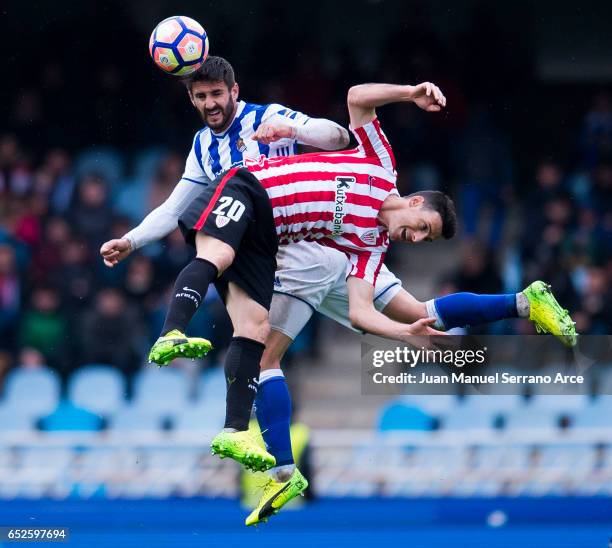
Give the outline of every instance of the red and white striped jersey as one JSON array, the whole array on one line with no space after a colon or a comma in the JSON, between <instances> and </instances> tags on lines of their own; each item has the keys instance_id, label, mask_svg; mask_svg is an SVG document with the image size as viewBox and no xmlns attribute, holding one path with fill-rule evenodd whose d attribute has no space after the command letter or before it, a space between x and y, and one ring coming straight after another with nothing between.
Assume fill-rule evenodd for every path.
<instances>
[{"instance_id":1,"label":"red and white striped jersey","mask_svg":"<svg viewBox=\"0 0 612 548\"><path fill-rule=\"evenodd\" d=\"M387 196L397 194L395 160L390 144L381 129L379 121L375 119L368 124L352 130L358 142L358 147L347 151L306 154L291 157L271 158L262 157L256 161L245 163L245 167L259 180L270 198L280 245L306 239L343 251L349 259L350 267L346 276L355 276L374 284L383 263L389 240L387 230L376 220L381 206Z\"/></svg>"}]
</instances>

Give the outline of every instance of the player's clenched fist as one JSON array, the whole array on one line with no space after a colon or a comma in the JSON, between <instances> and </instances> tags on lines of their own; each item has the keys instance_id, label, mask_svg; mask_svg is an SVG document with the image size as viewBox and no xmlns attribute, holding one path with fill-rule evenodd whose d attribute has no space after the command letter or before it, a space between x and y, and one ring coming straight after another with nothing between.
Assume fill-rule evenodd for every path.
<instances>
[{"instance_id":1,"label":"player's clenched fist","mask_svg":"<svg viewBox=\"0 0 612 548\"><path fill-rule=\"evenodd\" d=\"M446 106L446 99L439 87L432 83L428 82L424 82L413 87L412 94L412 99L414 103L422 109L431 112L437 112Z\"/></svg>"},{"instance_id":2,"label":"player's clenched fist","mask_svg":"<svg viewBox=\"0 0 612 548\"><path fill-rule=\"evenodd\" d=\"M252 137L252 139L266 145L284 138L295 139L295 128L288 125L280 124L272 124L262 123Z\"/></svg>"},{"instance_id":3,"label":"player's clenched fist","mask_svg":"<svg viewBox=\"0 0 612 548\"><path fill-rule=\"evenodd\" d=\"M100 253L106 266L112 268L131 253L132 248L129 240L124 238L120 239L113 239L106 242L101 246Z\"/></svg>"}]
</instances>

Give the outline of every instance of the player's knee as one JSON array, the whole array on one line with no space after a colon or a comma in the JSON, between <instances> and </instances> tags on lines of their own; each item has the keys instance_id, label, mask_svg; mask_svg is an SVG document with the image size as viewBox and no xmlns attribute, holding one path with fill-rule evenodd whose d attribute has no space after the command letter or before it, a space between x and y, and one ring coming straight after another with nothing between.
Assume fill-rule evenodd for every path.
<instances>
[{"instance_id":1,"label":"player's knee","mask_svg":"<svg viewBox=\"0 0 612 548\"><path fill-rule=\"evenodd\" d=\"M234 335L249 338L265 344L265 343L270 331L270 325L266 316L265 318L254 316L242 318L241 321L235 324Z\"/></svg>"},{"instance_id":2,"label":"player's knee","mask_svg":"<svg viewBox=\"0 0 612 548\"><path fill-rule=\"evenodd\" d=\"M207 260L216 266L220 274L231 265L235 256L235 252L231 246L222 241L202 233L197 233L196 238L196 243L197 257Z\"/></svg>"}]
</instances>

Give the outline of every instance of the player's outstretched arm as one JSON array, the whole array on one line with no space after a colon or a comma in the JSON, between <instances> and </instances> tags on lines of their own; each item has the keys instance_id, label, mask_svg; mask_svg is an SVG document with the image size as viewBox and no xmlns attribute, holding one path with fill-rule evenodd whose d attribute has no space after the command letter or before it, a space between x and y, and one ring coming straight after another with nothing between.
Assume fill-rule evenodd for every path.
<instances>
[{"instance_id":1,"label":"player's outstretched arm","mask_svg":"<svg viewBox=\"0 0 612 548\"><path fill-rule=\"evenodd\" d=\"M201 191L202 185L182 179L178 183L166 201L148 214L139 225L134 228L121 238L109 240L101 246L100 253L106 266L111 268L126 258L135 250L147 244L165 237L177 227L179 217Z\"/></svg>"},{"instance_id":2,"label":"player's outstretched arm","mask_svg":"<svg viewBox=\"0 0 612 548\"><path fill-rule=\"evenodd\" d=\"M351 276L347 280L347 284L349 300L349 318L354 328L376 335L407 342L410 337L418 335L446 335L430 327L437 319L433 318L422 318L411 324L400 323L389 318L376 310L373 304L374 288L371 284L362 279Z\"/></svg>"},{"instance_id":3,"label":"player's outstretched arm","mask_svg":"<svg viewBox=\"0 0 612 548\"><path fill-rule=\"evenodd\" d=\"M266 145L284 138L292 139L301 144L325 150L338 150L346 147L350 140L348 131L331 120L310 118L306 123L302 124L281 115L275 115L270 117L268 121L260 125L251 138Z\"/></svg>"},{"instance_id":4,"label":"player's outstretched arm","mask_svg":"<svg viewBox=\"0 0 612 548\"><path fill-rule=\"evenodd\" d=\"M347 101L351 127L355 128L360 127L372 121L376 116L375 108L388 104L399 102L413 102L422 109L431 112L437 112L446 106L446 99L439 88L430 82L425 82L415 86L409 85L382 84L376 83L356 85L348 90Z\"/></svg>"}]
</instances>

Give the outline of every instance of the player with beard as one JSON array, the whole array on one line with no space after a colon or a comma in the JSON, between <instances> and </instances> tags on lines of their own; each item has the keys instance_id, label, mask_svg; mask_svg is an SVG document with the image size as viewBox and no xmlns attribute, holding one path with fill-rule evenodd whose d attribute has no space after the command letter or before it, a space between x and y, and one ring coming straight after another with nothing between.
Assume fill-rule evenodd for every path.
<instances>
[{"instance_id":1,"label":"player with beard","mask_svg":"<svg viewBox=\"0 0 612 548\"><path fill-rule=\"evenodd\" d=\"M281 283L273 299L270 317L274 344L270 344L271 337L266 340L267 359L261 361L266 374L259 378L268 393L265 397L258 397L258 419L265 405L266 413L270 413L272 400L278 401L279 392L286 392L286 386L277 362L292 337L301 327L302 319L309 317L318 300L321 310L342 323L350 325L346 285L343 274L346 268L346 256L330 248L321 247L314 243L301 242L280 248L278 279ZM485 296L461 294L420 304L401 288L401 283L383 267L376 282L374 304L378 310L384 309L385 314L399 321L407 322L434 316L441 326L464 325L529 314L529 307L523 295ZM290 446L284 442L274 444L277 466L272 484L275 505L267 510L271 513L277 511L282 502L277 496L289 477L299 476L290 462L285 463L277 456L280 445L287 458L291 458ZM285 139L295 131L282 118L278 118L267 127L259 127L255 135L265 145L272 145L278 139ZM212 102L207 109L197 108L197 98L190 92L190 98L205 120L218 125L224 113L230 111L230 101L223 107ZM103 248L106 265L111 266L126 255L105 253ZM254 523L271 515L258 509L247 522ZM284 429L285 419L271 428L278 440L284 436L277 433ZM424 108L439 100L427 92L427 98L423 97ZM286 303L292 302L297 306L305 304L300 312ZM280 295L294 298L280 300L278 306L273 305ZM324 274L318 279L299 274ZM265 422L274 422L274 417L267 416ZM405 240L407 235L403 233L395 236ZM206 164L214 163L210 153ZM194 175L201 177L203 169L198 173L196 168ZM417 231L411 231L411 237L417 237ZM261 507L270 498L264 496ZM188 340L198 343L196 337Z\"/></svg>"}]
</instances>

